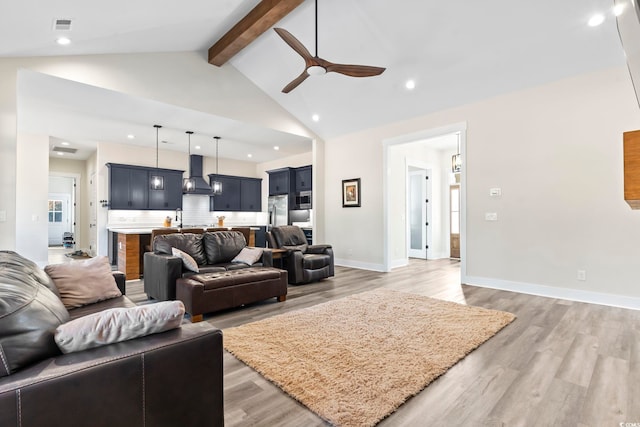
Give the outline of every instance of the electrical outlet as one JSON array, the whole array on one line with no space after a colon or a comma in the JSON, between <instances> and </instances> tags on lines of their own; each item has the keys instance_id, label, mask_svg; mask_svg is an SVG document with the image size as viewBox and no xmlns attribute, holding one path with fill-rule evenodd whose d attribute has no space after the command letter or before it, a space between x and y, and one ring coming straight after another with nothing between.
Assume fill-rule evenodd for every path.
<instances>
[{"instance_id":1,"label":"electrical outlet","mask_svg":"<svg viewBox=\"0 0 640 427\"><path fill-rule=\"evenodd\" d=\"M488 221L497 221L498 219L498 214L494 212L489 212L485 213L485 220Z\"/></svg>"},{"instance_id":2,"label":"electrical outlet","mask_svg":"<svg viewBox=\"0 0 640 427\"><path fill-rule=\"evenodd\" d=\"M582 281L586 281L586 270L578 270L577 273L577 280Z\"/></svg>"}]
</instances>

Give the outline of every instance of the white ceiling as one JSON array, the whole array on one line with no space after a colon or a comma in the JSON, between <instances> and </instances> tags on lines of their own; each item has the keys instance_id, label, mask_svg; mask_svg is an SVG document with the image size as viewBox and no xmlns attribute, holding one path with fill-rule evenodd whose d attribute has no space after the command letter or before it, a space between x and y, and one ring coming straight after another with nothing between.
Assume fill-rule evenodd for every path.
<instances>
[{"instance_id":1,"label":"white ceiling","mask_svg":"<svg viewBox=\"0 0 640 427\"><path fill-rule=\"evenodd\" d=\"M523 0L443 1L408 0L396 2L385 0L318 0L319 16L318 40L320 57L333 62L380 66L388 68L380 77L354 78L333 73L309 78L289 94L280 93L283 87L303 71L303 60L270 29L231 60L231 64L318 135L327 138L410 118L504 93L582 73L624 64L624 55L617 35L611 0ZM57 0L48 2L25 0L4 5L0 19L0 56L24 56L205 50L257 4L258 0L186 0L181 2L112 0L99 5L81 0ZM314 54L314 2L307 0L276 25L290 31ZM146 124L162 115L162 109L172 107L133 99L132 107L127 111L130 124ZM55 18L72 18L71 45L62 47L54 43L57 33L51 29ZM83 130L82 138L91 139L90 128L96 128L104 117L82 117L90 125ZM600 27L587 27L587 20L596 12L607 16ZM177 143L183 139L168 130L164 140ZM198 134L211 136L217 131L198 127L193 129ZM416 89L407 91L403 84L409 78L416 80ZM42 97L31 93L30 104L46 104ZM184 121L175 129L182 129L193 112L182 111ZM122 117L107 117L103 124L107 128ZM46 121L60 124L70 117L52 118ZM155 146L155 133L151 128L151 143ZM311 120L313 113L320 116L318 123ZM193 117L195 127L203 117ZM239 145L244 142L237 127Z\"/></svg>"}]
</instances>

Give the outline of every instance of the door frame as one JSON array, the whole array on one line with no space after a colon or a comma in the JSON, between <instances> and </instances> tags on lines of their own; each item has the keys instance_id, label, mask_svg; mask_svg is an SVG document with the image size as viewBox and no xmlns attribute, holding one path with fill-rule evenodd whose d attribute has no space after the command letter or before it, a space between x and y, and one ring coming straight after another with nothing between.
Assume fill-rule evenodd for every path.
<instances>
[{"instance_id":1,"label":"door frame","mask_svg":"<svg viewBox=\"0 0 640 427\"><path fill-rule=\"evenodd\" d=\"M460 174L461 196L461 204L460 208L461 224L460 246L461 256L460 262L461 282L463 283L467 280L466 267L467 263L466 244L466 169L467 165L466 156L466 138L467 122L459 122L450 125L424 130L413 133L393 137L382 141L383 149L383 166L382 170L383 196L383 223L384 227L383 238L383 271L391 271L391 261L392 257L390 243L391 239L389 189L389 150L391 146L412 142L423 139L429 139L448 134L459 133L460 137L460 151L462 162Z\"/></svg>"}]
</instances>

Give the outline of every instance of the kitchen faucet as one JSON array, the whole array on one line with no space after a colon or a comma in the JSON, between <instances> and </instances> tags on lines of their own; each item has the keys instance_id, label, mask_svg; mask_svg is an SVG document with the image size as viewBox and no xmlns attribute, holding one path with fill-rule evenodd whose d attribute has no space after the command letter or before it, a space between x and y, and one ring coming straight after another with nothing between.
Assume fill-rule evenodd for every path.
<instances>
[{"instance_id":1,"label":"kitchen faucet","mask_svg":"<svg viewBox=\"0 0 640 427\"><path fill-rule=\"evenodd\" d=\"M176 208L176 217L175 219L178 224L177 223L178 228L182 228L183 227L182 220L182 212L181 208Z\"/></svg>"}]
</instances>

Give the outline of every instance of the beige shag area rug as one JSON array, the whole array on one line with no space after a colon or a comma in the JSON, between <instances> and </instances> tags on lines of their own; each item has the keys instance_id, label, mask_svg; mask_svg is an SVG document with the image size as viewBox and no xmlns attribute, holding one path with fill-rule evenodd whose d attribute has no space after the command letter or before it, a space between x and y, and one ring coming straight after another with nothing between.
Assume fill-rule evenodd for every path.
<instances>
[{"instance_id":1,"label":"beige shag area rug","mask_svg":"<svg viewBox=\"0 0 640 427\"><path fill-rule=\"evenodd\" d=\"M383 289L377 289L233 328L224 330L224 345L226 349L324 419L337 426L372 426L393 412L410 397L416 394L457 362L516 318L513 314L434 299L418 295Z\"/></svg>"}]
</instances>

